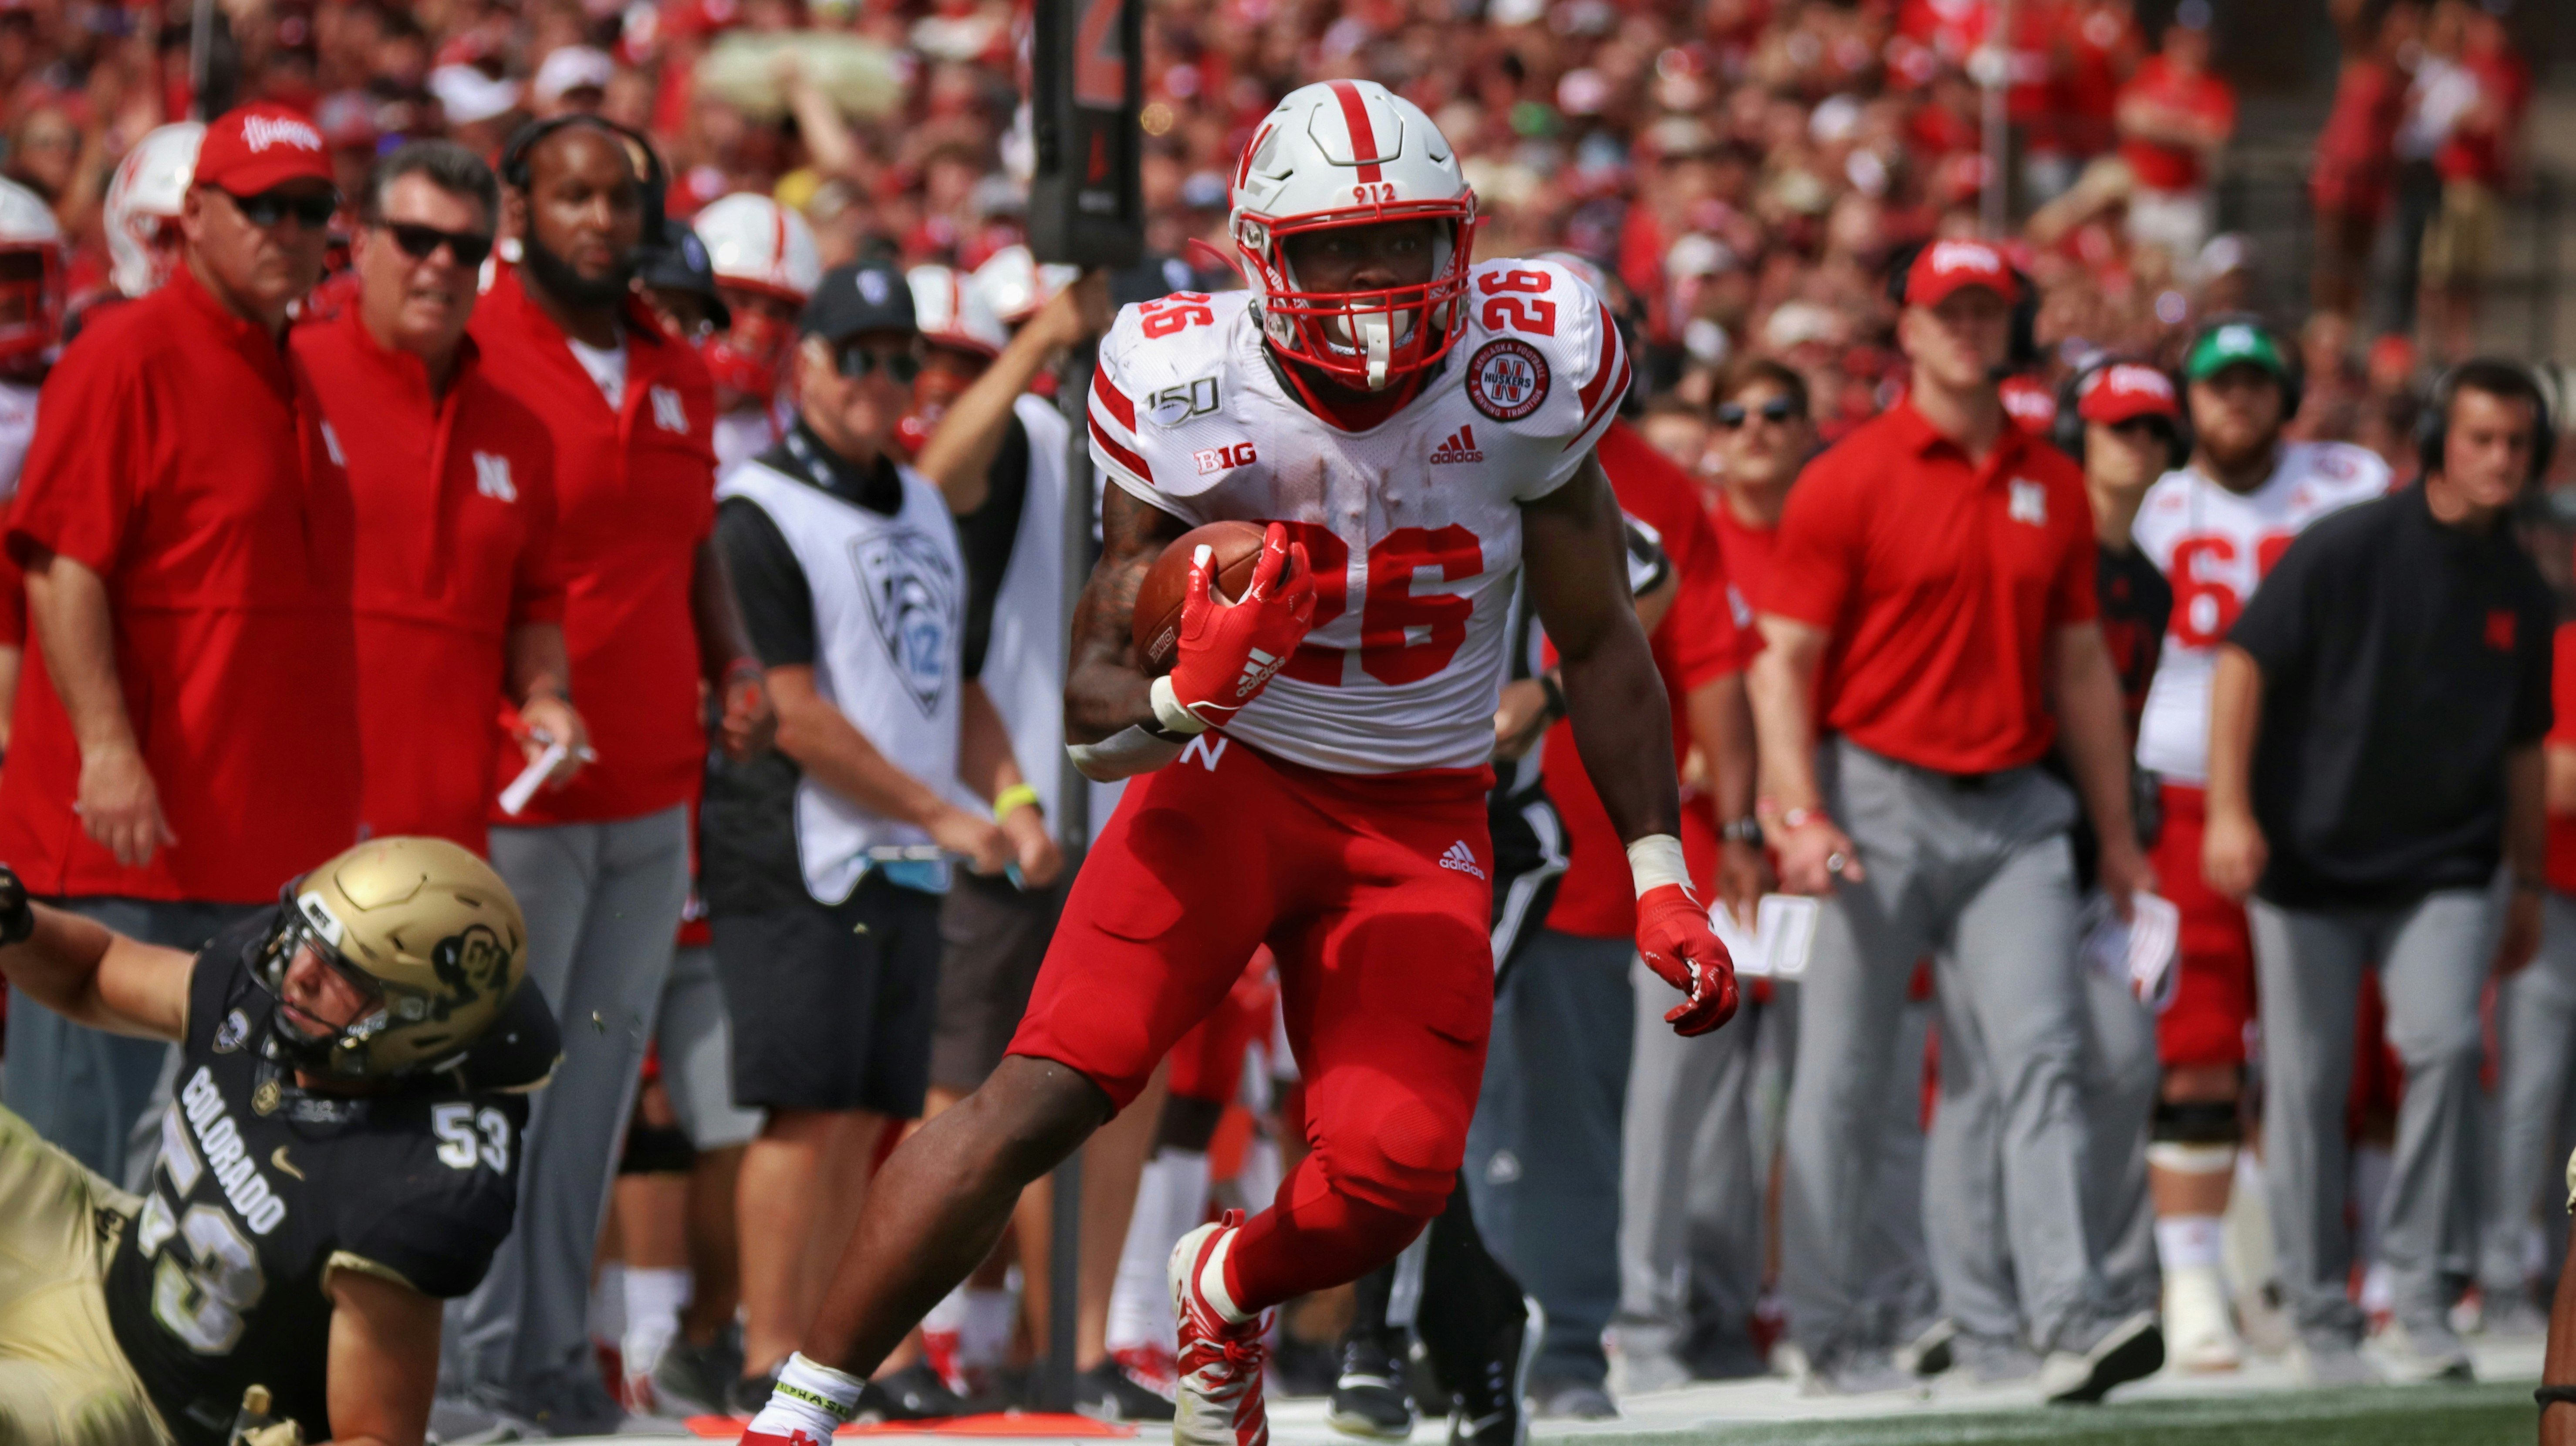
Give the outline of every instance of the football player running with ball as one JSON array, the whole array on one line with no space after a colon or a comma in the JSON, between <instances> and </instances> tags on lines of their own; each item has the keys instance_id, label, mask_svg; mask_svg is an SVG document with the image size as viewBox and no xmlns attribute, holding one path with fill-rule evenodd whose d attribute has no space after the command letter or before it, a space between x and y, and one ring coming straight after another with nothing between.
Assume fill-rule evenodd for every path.
<instances>
[{"instance_id":1,"label":"football player running with ball","mask_svg":"<svg viewBox=\"0 0 2576 1446\"><path fill-rule=\"evenodd\" d=\"M1252 269L1253 289L1128 306L1103 344L1089 411L1094 456L1113 481L1102 508L1105 548L1075 618L1066 718L1086 773L1136 777L1075 884L1010 1055L979 1091L908 1139L881 1171L815 1323L744 1440L756 1446L818 1446L853 1411L863 1378L993 1245L1020 1191L1133 1099L1176 1039L1223 998L1257 945L1277 956L1289 1036L1307 1085L1308 1154L1262 1213L1193 1230L1171 1257L1180 1380L1174 1438L1185 1446L1264 1446L1261 1319L1278 1302L1356 1277L1393 1257L1444 1207L1461 1161L1491 1018L1490 847L1484 804L1510 597L1520 568L1560 660L1577 746L1633 862L1641 954L1684 998L1667 1017L1685 1035L1717 1028L1735 1009L1733 969L1683 868L1669 707L1627 594L1621 514L1591 448L1616 411L1630 365L1610 320L1584 284L1550 262L1469 260L1476 205L1449 145L1420 109L1367 81L1332 81L1294 91L1261 124L1233 179L1232 234ZM1193 574L1170 673L1149 678L1130 639L1139 586L1167 545L1216 520L1264 524L1263 555L1241 598L1216 597L1203 563Z\"/></svg>"}]
</instances>

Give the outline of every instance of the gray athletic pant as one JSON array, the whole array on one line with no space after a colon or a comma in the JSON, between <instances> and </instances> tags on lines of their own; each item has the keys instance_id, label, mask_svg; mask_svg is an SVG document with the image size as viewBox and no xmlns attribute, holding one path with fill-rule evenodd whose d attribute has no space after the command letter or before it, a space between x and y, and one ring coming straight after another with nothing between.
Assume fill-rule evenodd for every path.
<instances>
[{"instance_id":1,"label":"gray athletic pant","mask_svg":"<svg viewBox=\"0 0 2576 1446\"><path fill-rule=\"evenodd\" d=\"M1735 1019L1715 1034L1682 1040L1661 1018L1671 990L1640 963L1634 966L1636 1029L1623 1138L1620 1253L1622 1291L1614 1332L1631 1370L1664 1355L1700 1379L1728 1379L1768 1369L1750 1333L1768 1251L1768 1190L1780 1143L1783 1106L1795 1065L1799 990L1794 982L1774 980L1768 1004L1747 1000ZM1901 1336L1926 1322L1935 1305L1920 1208L1925 1156L1918 1096L1910 1089L1889 1090L1864 1295L1881 1335ZM1919 1079L1930 1008L1909 1004L1898 1034L1896 1075Z\"/></svg>"},{"instance_id":2,"label":"gray athletic pant","mask_svg":"<svg viewBox=\"0 0 2576 1446\"><path fill-rule=\"evenodd\" d=\"M678 806L639 818L606 823L491 829L491 858L528 917L530 975L560 1020L564 1052L549 1084L535 1095L522 1144L517 1223L478 1290L448 1306L442 1392L531 1419L585 1398L576 1382L598 1380L587 1332L590 1271L647 1044L651 1039L690 880L686 809Z\"/></svg>"},{"instance_id":3,"label":"gray athletic pant","mask_svg":"<svg viewBox=\"0 0 2576 1446\"><path fill-rule=\"evenodd\" d=\"M1741 981L1744 999L1735 1018L1715 1033L1683 1039L1661 1018L1678 995L1638 959L1631 965L1635 1028L1622 1137L1619 1244L1621 1290L1614 1327L1633 1382L1662 1375L1646 1362L1691 1358L1692 1336L1702 1337L1707 1359L1692 1359L1700 1375L1758 1375L1764 1368L1748 1333L1762 1274L1768 1160L1754 1152L1761 1105L1752 1091L1764 1031L1779 1029L1778 1004L1755 1004L1750 979Z\"/></svg>"},{"instance_id":4,"label":"gray athletic pant","mask_svg":"<svg viewBox=\"0 0 2576 1446\"><path fill-rule=\"evenodd\" d=\"M2376 962L2387 1013L2387 1037L2407 1071L2392 1172L2381 1214L2380 1256L2390 1268L2396 1317L2418 1341L2449 1339L2446 1311L2475 1264L2475 1109L2482 1045L2478 1004L2489 969L2494 907L2485 890L2444 890L2405 906L2362 910L2290 910L2258 898L2249 906L2265 1055L2264 1160L2279 1272L2296 1329L2315 1344L2348 1349L2361 1339L2365 1318L2346 1293L2353 1244L2346 1220L2348 1160L2345 1124L2360 974Z\"/></svg>"},{"instance_id":5,"label":"gray athletic pant","mask_svg":"<svg viewBox=\"0 0 2576 1446\"><path fill-rule=\"evenodd\" d=\"M127 1180L131 1144L139 1132L157 1148L157 1130L145 1122L174 1049L164 1042L113 1035L72 1024L15 988L10 988L0 1097L43 1138L111 1181ZM140 941L194 952L225 927L264 906L104 897L45 900Z\"/></svg>"},{"instance_id":6,"label":"gray athletic pant","mask_svg":"<svg viewBox=\"0 0 2576 1446\"><path fill-rule=\"evenodd\" d=\"M709 945L678 946L659 1001L656 1035L662 1082L679 1127L695 1150L710 1151L747 1144L758 1135L765 1118L762 1110L737 1106L732 1099L731 1026Z\"/></svg>"},{"instance_id":7,"label":"gray athletic pant","mask_svg":"<svg viewBox=\"0 0 2576 1446\"><path fill-rule=\"evenodd\" d=\"M1490 1249L1541 1304L1548 1322L1532 1378L1549 1386L1603 1384L1608 1370L1601 1338L1618 1306L1621 1118L1627 1087L1634 1004L1629 979L1633 943L1541 930L1532 937L1505 977L1497 1008L1485 1084L1469 1140L1470 1201Z\"/></svg>"},{"instance_id":8,"label":"gray athletic pant","mask_svg":"<svg viewBox=\"0 0 2576 1446\"><path fill-rule=\"evenodd\" d=\"M1944 1010L1970 1016L1998 1077L2003 1220L2026 1318L2038 1349L2083 1342L2110 1308L2083 1221L2083 1113L2077 1086L2084 1044L2084 1005L2074 957L2074 865L2065 833L2075 814L2069 790L2032 767L1963 781L1909 767L1837 738L1819 749L1819 777L1829 809L1852 837L1867 879L1841 885L1825 902L1802 992L1798 1074L1790 1093L1785 1157L1782 1276L1792 1338L1820 1365L1846 1352L1890 1345L1863 1312L1864 1250L1889 1091L1914 1086L1890 1069L1907 979L1918 959L1934 954Z\"/></svg>"},{"instance_id":9,"label":"gray athletic pant","mask_svg":"<svg viewBox=\"0 0 2576 1446\"><path fill-rule=\"evenodd\" d=\"M2015 1288L2010 1246L2003 1229L2002 1108L1973 1010L1943 1011L1940 1040L1941 1093L1930 1138L1924 1214L1944 1314L1970 1336L2027 1343L2031 1335ZM2157 1306L2161 1283L2145 1154L2151 1115L2160 1080L2154 1016L2123 983L2087 969L2082 976L2086 1011L2081 1089L2086 1124L2085 1225L2099 1252L2108 1310L2117 1317Z\"/></svg>"},{"instance_id":10,"label":"gray athletic pant","mask_svg":"<svg viewBox=\"0 0 2576 1446\"><path fill-rule=\"evenodd\" d=\"M2562 1170L2576 1131L2576 1021L2576 899L2553 890L2545 896L2541 947L2533 963L2500 983L2494 1018L2500 1056L2485 1229L2481 1238L2479 1280L2490 1298L2526 1290L2525 1241L2536 1227L2542 1231L2544 1259L2555 1253L2565 1203Z\"/></svg>"}]
</instances>

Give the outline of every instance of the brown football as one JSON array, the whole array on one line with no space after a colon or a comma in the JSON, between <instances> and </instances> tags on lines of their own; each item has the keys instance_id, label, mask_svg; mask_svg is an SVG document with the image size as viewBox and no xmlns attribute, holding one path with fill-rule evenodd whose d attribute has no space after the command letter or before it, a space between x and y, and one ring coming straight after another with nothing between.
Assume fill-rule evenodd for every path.
<instances>
[{"instance_id":1,"label":"brown football","mask_svg":"<svg viewBox=\"0 0 2576 1446\"><path fill-rule=\"evenodd\" d=\"M1154 563L1139 588L1133 615L1133 638L1139 663L1148 676L1161 676L1173 666L1191 562L1197 548L1204 546L1212 549L1213 591L1220 602L1235 603L1249 586L1257 566L1266 531L1262 524L1244 521L1219 521L1195 528L1170 544Z\"/></svg>"}]
</instances>

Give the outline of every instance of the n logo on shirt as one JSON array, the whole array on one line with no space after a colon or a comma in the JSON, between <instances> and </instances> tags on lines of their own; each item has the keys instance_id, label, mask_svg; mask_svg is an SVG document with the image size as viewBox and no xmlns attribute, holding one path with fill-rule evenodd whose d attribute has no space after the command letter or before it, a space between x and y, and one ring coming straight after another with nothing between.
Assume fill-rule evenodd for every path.
<instances>
[{"instance_id":1,"label":"n logo on shirt","mask_svg":"<svg viewBox=\"0 0 2576 1446\"><path fill-rule=\"evenodd\" d=\"M2047 526L2045 489L2041 483L2022 479L2013 479L2008 485L2008 503L2007 514L2010 519L2041 527Z\"/></svg>"},{"instance_id":2,"label":"n logo on shirt","mask_svg":"<svg viewBox=\"0 0 2576 1446\"><path fill-rule=\"evenodd\" d=\"M330 461L336 466L346 466L345 457L333 427L327 420L321 423L319 429Z\"/></svg>"},{"instance_id":3,"label":"n logo on shirt","mask_svg":"<svg viewBox=\"0 0 2576 1446\"><path fill-rule=\"evenodd\" d=\"M684 435L689 431L689 422L682 397L673 388L657 385L650 388L649 397L657 427L663 430Z\"/></svg>"},{"instance_id":4,"label":"n logo on shirt","mask_svg":"<svg viewBox=\"0 0 2576 1446\"><path fill-rule=\"evenodd\" d=\"M518 495L511 477L508 457L477 451L472 454L478 495L514 504Z\"/></svg>"}]
</instances>

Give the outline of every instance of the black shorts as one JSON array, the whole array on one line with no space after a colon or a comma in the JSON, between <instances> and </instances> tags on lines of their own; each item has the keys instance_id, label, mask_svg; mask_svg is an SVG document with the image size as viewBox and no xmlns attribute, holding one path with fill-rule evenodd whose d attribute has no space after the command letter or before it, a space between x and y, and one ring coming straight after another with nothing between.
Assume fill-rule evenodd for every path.
<instances>
[{"instance_id":1,"label":"black shorts","mask_svg":"<svg viewBox=\"0 0 2576 1446\"><path fill-rule=\"evenodd\" d=\"M943 904L941 924L944 946L939 978L936 1028L929 1077L935 1086L962 1094L978 1088L998 1064L1019 1025L1063 903L1065 882L1043 891L1022 891L1003 878L982 878L959 871Z\"/></svg>"},{"instance_id":2,"label":"black shorts","mask_svg":"<svg viewBox=\"0 0 2576 1446\"><path fill-rule=\"evenodd\" d=\"M873 873L839 906L808 902L762 913L714 916L711 927L716 969L733 1025L732 1096L745 1108L829 1111L865 1110L902 1120L920 1115L926 1089L940 955L940 896L900 887Z\"/></svg>"}]
</instances>

